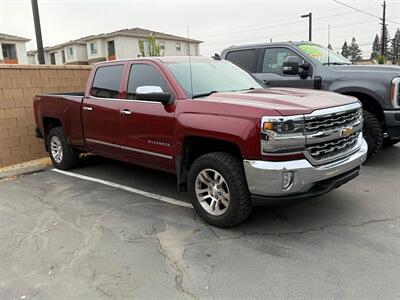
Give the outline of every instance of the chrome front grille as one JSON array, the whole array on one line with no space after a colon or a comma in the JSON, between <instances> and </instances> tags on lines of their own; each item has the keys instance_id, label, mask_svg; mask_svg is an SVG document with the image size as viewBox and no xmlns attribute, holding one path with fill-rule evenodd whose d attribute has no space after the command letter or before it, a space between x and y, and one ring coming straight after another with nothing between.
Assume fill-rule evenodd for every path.
<instances>
[{"instance_id":1,"label":"chrome front grille","mask_svg":"<svg viewBox=\"0 0 400 300\"><path fill-rule=\"evenodd\" d=\"M350 126L351 126L361 120L362 116L362 112L361 109L355 109L350 111L338 112L324 115L307 117L305 120L305 130L307 134L318 132L322 132Z\"/></svg>"},{"instance_id":2,"label":"chrome front grille","mask_svg":"<svg viewBox=\"0 0 400 300\"><path fill-rule=\"evenodd\" d=\"M335 158L346 154L352 151L356 147L360 133L360 131L349 136L326 142L319 143L308 146L307 150L313 159L317 161L328 160L331 158Z\"/></svg>"}]
</instances>

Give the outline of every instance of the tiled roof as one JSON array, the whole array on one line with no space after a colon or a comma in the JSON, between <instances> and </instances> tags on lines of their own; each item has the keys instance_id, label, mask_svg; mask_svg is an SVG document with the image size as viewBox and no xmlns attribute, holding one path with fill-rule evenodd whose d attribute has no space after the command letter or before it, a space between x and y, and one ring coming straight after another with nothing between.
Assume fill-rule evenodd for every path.
<instances>
[{"instance_id":1,"label":"tiled roof","mask_svg":"<svg viewBox=\"0 0 400 300\"><path fill-rule=\"evenodd\" d=\"M0 40L5 40L18 41L22 41L27 42L31 40L29 39L17 36L1 33L0 34Z\"/></svg>"}]
</instances>

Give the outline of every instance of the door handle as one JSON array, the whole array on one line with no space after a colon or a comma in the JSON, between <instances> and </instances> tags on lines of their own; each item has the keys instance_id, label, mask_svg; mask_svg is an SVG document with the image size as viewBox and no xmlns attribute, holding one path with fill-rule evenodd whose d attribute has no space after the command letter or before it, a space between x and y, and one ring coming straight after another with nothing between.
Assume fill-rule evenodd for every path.
<instances>
[{"instance_id":1,"label":"door handle","mask_svg":"<svg viewBox=\"0 0 400 300\"><path fill-rule=\"evenodd\" d=\"M82 108L86 111L91 111L94 109L91 107L85 106Z\"/></svg>"},{"instance_id":2,"label":"door handle","mask_svg":"<svg viewBox=\"0 0 400 300\"><path fill-rule=\"evenodd\" d=\"M127 109L123 109L125 110L120 110L120 114L125 115L131 115L131 111Z\"/></svg>"}]
</instances>

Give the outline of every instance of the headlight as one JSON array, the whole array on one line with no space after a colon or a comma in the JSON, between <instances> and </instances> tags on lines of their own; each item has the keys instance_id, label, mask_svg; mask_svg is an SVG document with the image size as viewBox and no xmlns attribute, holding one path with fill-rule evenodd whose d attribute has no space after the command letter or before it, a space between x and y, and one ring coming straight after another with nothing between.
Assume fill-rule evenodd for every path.
<instances>
[{"instance_id":1,"label":"headlight","mask_svg":"<svg viewBox=\"0 0 400 300\"><path fill-rule=\"evenodd\" d=\"M265 133L271 136L277 137L280 136L284 137L293 136L304 135L304 116L291 116L289 117L265 117L262 119L263 125L262 123L262 128Z\"/></svg>"},{"instance_id":2,"label":"headlight","mask_svg":"<svg viewBox=\"0 0 400 300\"><path fill-rule=\"evenodd\" d=\"M394 108L399 108L400 106L400 77L396 78L395 77L392 81L391 92L391 100Z\"/></svg>"},{"instance_id":3,"label":"headlight","mask_svg":"<svg viewBox=\"0 0 400 300\"><path fill-rule=\"evenodd\" d=\"M271 117L267 116L262 118L261 122L261 149L263 155L274 154L279 154L299 152L303 151L305 147L305 134L304 115L295 115L297 116L282 117L284 116Z\"/></svg>"}]
</instances>

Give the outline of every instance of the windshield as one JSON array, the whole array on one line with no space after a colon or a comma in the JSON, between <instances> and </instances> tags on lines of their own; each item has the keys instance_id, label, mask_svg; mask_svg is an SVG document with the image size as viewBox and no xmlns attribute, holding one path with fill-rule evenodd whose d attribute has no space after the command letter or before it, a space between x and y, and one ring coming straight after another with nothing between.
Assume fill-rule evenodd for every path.
<instances>
[{"instance_id":1,"label":"windshield","mask_svg":"<svg viewBox=\"0 0 400 300\"><path fill-rule=\"evenodd\" d=\"M166 63L167 67L173 75L186 94L192 97L206 96L206 95L217 92L228 92L260 88L264 88L264 86L249 74L235 65L227 61L213 61L193 61L190 68L190 62L180 62ZM190 74L190 69L192 72L192 81ZM194 87L191 89L191 81Z\"/></svg>"},{"instance_id":2,"label":"windshield","mask_svg":"<svg viewBox=\"0 0 400 300\"><path fill-rule=\"evenodd\" d=\"M316 59L325 65L336 65L351 64L351 62L347 59L333 50L314 44L301 44L297 46L302 52Z\"/></svg>"}]
</instances>

